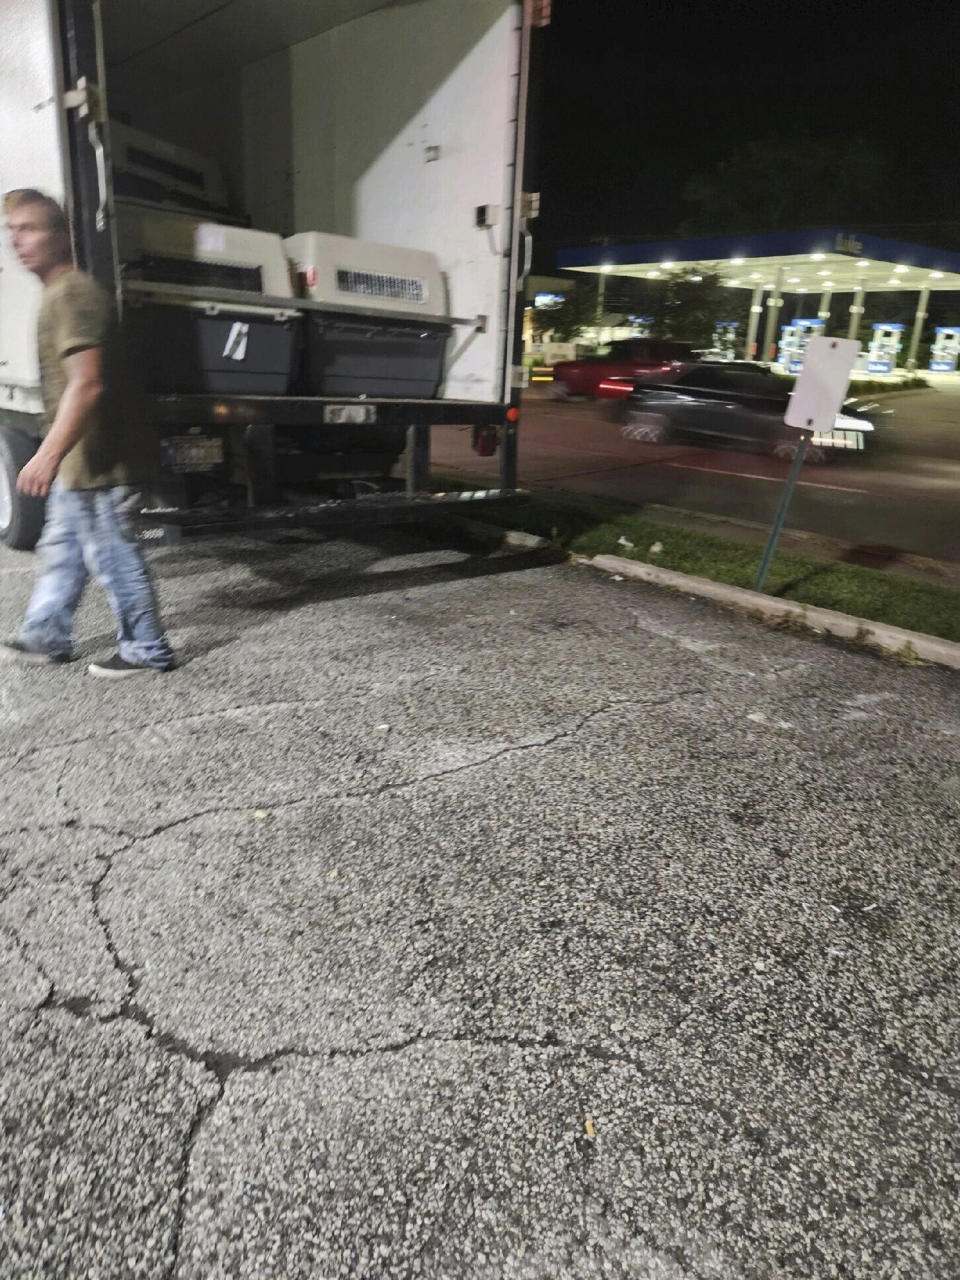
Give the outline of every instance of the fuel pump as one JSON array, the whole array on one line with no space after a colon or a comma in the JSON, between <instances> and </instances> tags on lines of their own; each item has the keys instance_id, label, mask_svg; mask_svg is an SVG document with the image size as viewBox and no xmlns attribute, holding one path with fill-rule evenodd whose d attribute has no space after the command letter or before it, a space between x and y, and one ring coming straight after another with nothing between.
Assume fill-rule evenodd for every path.
<instances>
[{"instance_id":1,"label":"fuel pump","mask_svg":"<svg viewBox=\"0 0 960 1280\"><path fill-rule=\"evenodd\" d=\"M782 325L781 330L781 336L778 348L777 364L785 371L793 358L797 343L797 325Z\"/></svg>"},{"instance_id":2,"label":"fuel pump","mask_svg":"<svg viewBox=\"0 0 960 1280\"><path fill-rule=\"evenodd\" d=\"M782 333L778 356L778 362L782 368L791 373L799 373L803 367L807 345L811 337L824 334L825 323L820 319L798 319L791 325L782 326Z\"/></svg>"},{"instance_id":3,"label":"fuel pump","mask_svg":"<svg viewBox=\"0 0 960 1280\"><path fill-rule=\"evenodd\" d=\"M875 323L873 327L873 335L868 352L867 370L872 373L885 374L893 372L897 365L897 357L902 347L902 335L904 328L903 323Z\"/></svg>"},{"instance_id":4,"label":"fuel pump","mask_svg":"<svg viewBox=\"0 0 960 1280\"><path fill-rule=\"evenodd\" d=\"M732 361L736 359L736 352L737 334L739 327L739 322L717 322L714 327L713 350L716 354L716 359L724 361Z\"/></svg>"},{"instance_id":5,"label":"fuel pump","mask_svg":"<svg viewBox=\"0 0 960 1280\"><path fill-rule=\"evenodd\" d=\"M935 331L935 341L931 350L931 356L928 370L938 372L955 372L960 354L960 328L950 327L937 327Z\"/></svg>"}]
</instances>

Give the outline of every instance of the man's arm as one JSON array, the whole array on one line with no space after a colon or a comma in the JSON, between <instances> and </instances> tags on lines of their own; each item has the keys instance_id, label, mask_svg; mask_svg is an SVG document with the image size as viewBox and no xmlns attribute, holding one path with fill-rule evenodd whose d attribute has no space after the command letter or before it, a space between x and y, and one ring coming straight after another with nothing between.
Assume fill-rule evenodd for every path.
<instances>
[{"instance_id":1,"label":"man's arm","mask_svg":"<svg viewBox=\"0 0 960 1280\"><path fill-rule=\"evenodd\" d=\"M44 497L48 494L63 458L80 439L89 425L91 414L104 390L102 349L98 347L89 347L68 355L64 361L67 377L67 384L52 424L34 456L19 473L17 487L20 492L32 497Z\"/></svg>"}]
</instances>

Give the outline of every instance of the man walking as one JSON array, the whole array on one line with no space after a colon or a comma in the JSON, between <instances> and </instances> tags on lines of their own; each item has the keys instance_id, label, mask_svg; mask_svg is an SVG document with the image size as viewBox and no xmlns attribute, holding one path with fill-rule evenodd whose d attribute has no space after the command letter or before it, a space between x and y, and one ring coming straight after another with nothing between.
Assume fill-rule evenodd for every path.
<instances>
[{"instance_id":1,"label":"man walking","mask_svg":"<svg viewBox=\"0 0 960 1280\"><path fill-rule=\"evenodd\" d=\"M58 203L38 191L24 188L3 197L7 228L20 263L39 278L44 287L36 331L47 429L34 457L20 471L16 487L25 495L47 499L46 522L38 547L43 564L17 640L0 648L0 657L35 664L66 662L73 658L72 621L89 577L95 574L105 590L118 625L118 653L87 668L91 675L112 679L172 669L176 661L162 628L153 587L131 522L141 484L148 480L156 461L154 440L131 408L133 397L125 397L112 303L106 291L90 276L74 267L67 220Z\"/></svg>"}]
</instances>

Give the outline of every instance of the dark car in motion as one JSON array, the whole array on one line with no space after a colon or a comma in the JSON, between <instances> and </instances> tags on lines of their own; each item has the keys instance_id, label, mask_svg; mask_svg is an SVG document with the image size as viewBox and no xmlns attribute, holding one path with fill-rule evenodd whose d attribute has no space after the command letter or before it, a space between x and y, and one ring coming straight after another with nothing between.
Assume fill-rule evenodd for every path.
<instances>
[{"instance_id":1,"label":"dark car in motion","mask_svg":"<svg viewBox=\"0 0 960 1280\"><path fill-rule=\"evenodd\" d=\"M636 383L630 395L614 410L626 438L657 444L695 440L726 441L741 448L760 449L780 457L792 458L799 438L798 433L783 423L793 383L759 365L701 363ZM864 433L874 430L862 407L848 401L832 430L815 434L805 454L808 462L822 463L864 447Z\"/></svg>"}]
</instances>

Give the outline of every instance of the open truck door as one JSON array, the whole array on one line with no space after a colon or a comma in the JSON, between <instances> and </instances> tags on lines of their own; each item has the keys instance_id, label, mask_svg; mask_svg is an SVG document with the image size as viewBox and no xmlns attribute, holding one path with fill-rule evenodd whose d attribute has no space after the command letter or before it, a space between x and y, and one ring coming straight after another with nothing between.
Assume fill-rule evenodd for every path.
<instances>
[{"instance_id":1,"label":"open truck door","mask_svg":"<svg viewBox=\"0 0 960 1280\"><path fill-rule=\"evenodd\" d=\"M104 287L122 303L118 290L119 269L117 258L109 120L106 84L107 75L100 0L58 0L58 24L63 82L64 131L68 160L70 204L75 240L75 255L79 266L96 277Z\"/></svg>"}]
</instances>

